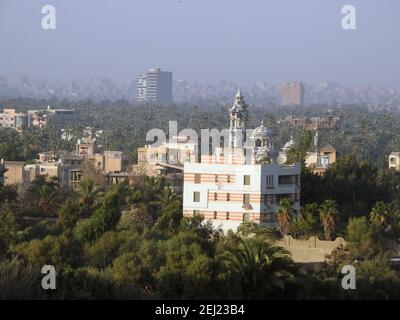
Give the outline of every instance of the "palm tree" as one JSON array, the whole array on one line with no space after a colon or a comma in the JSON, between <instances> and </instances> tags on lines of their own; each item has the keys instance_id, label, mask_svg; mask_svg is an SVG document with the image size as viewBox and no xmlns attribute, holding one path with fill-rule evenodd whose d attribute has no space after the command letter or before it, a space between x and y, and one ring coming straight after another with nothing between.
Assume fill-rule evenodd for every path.
<instances>
[{"instance_id":1,"label":"palm tree","mask_svg":"<svg viewBox=\"0 0 400 320\"><path fill-rule=\"evenodd\" d=\"M157 200L157 203L161 209L164 209L173 204L177 202L179 199L178 195L171 190L171 188L167 187L165 187L162 192L162 193L156 196Z\"/></svg>"},{"instance_id":2,"label":"palm tree","mask_svg":"<svg viewBox=\"0 0 400 320\"><path fill-rule=\"evenodd\" d=\"M284 198L286 199L282 199L279 203L279 208L277 214L278 230L281 234L283 236L287 235L294 217L293 202L291 199Z\"/></svg>"},{"instance_id":3,"label":"palm tree","mask_svg":"<svg viewBox=\"0 0 400 320\"><path fill-rule=\"evenodd\" d=\"M333 200L325 200L323 204L321 205L320 210L320 217L322 225L323 225L324 231L325 240L333 240L335 233L338 217L338 212L336 202Z\"/></svg>"},{"instance_id":4,"label":"palm tree","mask_svg":"<svg viewBox=\"0 0 400 320\"><path fill-rule=\"evenodd\" d=\"M382 201L380 201L375 204L370 213L369 218L370 222L379 225L383 226L387 226L388 222L388 218L390 217L392 209L390 204L388 204Z\"/></svg>"},{"instance_id":5,"label":"palm tree","mask_svg":"<svg viewBox=\"0 0 400 320\"><path fill-rule=\"evenodd\" d=\"M273 245L264 240L256 239L248 239L246 240L240 239L237 247L227 250L227 252L223 257L227 264L231 268L239 275L243 298L248 299L266 297L278 289L283 291L287 282L294 280L294 273L296 269L288 251L281 247Z\"/></svg>"},{"instance_id":6,"label":"palm tree","mask_svg":"<svg viewBox=\"0 0 400 320\"><path fill-rule=\"evenodd\" d=\"M45 215L49 215L50 216L54 213L57 201L59 198L59 193L57 188L52 188L50 185L46 184L44 185L43 185L38 189L36 193L37 203L38 208L40 208Z\"/></svg>"},{"instance_id":7,"label":"palm tree","mask_svg":"<svg viewBox=\"0 0 400 320\"><path fill-rule=\"evenodd\" d=\"M101 191L95 183L95 182L87 178L83 178L81 182L79 188L80 198L80 202L84 205L85 209L85 215L88 216L91 214L93 207L95 204L97 197Z\"/></svg>"}]
</instances>

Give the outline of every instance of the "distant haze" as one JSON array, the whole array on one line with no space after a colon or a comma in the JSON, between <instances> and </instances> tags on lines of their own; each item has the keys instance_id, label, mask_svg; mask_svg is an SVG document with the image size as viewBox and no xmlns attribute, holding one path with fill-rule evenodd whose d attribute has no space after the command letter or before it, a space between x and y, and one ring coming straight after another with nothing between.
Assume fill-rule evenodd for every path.
<instances>
[{"instance_id":1,"label":"distant haze","mask_svg":"<svg viewBox=\"0 0 400 320\"><path fill-rule=\"evenodd\" d=\"M55 79L64 80L106 77L118 81L134 79L137 73L158 65L163 69L173 71L175 79L210 81L225 79L240 81L264 80L274 82L289 80L318 81L328 79L350 84L370 83L374 85L400 87L400 0L169 0L0 0L0 76L15 77L24 74L36 79ZM347 4L353 4L357 10L357 31L346 31L341 28L341 7ZM46 4L55 5L57 12L57 30L47 32L41 28L41 8Z\"/></svg>"}]
</instances>

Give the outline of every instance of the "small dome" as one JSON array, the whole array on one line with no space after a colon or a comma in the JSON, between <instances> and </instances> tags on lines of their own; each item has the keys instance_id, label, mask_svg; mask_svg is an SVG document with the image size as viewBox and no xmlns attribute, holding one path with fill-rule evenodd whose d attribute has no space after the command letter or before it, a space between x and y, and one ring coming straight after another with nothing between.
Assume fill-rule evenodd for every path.
<instances>
[{"instance_id":1,"label":"small dome","mask_svg":"<svg viewBox=\"0 0 400 320\"><path fill-rule=\"evenodd\" d=\"M291 139L287 142L285 144L283 148L284 149L291 149L295 148L296 144L294 140L293 141L293 137L291 137Z\"/></svg>"},{"instance_id":2,"label":"small dome","mask_svg":"<svg viewBox=\"0 0 400 320\"><path fill-rule=\"evenodd\" d=\"M253 135L256 137L271 137L272 135L272 130L271 130L264 126L263 121L262 124L258 127L253 130Z\"/></svg>"}]
</instances>

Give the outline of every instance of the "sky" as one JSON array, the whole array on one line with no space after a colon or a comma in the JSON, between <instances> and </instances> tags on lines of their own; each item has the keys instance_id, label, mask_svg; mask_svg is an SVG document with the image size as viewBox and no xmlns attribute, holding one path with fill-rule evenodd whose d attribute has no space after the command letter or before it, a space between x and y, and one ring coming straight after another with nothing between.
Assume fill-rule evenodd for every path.
<instances>
[{"instance_id":1,"label":"sky","mask_svg":"<svg viewBox=\"0 0 400 320\"><path fill-rule=\"evenodd\" d=\"M229 80L236 81L258 81L279 82L289 80L300 80L308 82L331 80L349 84L370 84L400 88L400 0L44 0L0 0L0 76L15 77L26 75L35 79L56 79L61 80L107 78L117 81L134 80L137 73L155 66L174 72L174 79L205 81ZM56 30L42 30L42 7L47 4L53 5L56 9ZM349 4L356 8L356 30L344 30L341 25L343 6Z\"/></svg>"}]
</instances>

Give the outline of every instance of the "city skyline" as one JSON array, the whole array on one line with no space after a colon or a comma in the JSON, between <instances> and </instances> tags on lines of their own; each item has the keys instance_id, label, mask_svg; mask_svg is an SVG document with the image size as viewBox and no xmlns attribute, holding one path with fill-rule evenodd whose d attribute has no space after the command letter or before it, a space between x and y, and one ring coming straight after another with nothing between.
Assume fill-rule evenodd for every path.
<instances>
[{"instance_id":1,"label":"city skyline","mask_svg":"<svg viewBox=\"0 0 400 320\"><path fill-rule=\"evenodd\" d=\"M279 83L289 80L300 80L306 82L330 79L349 85L366 84L400 88L398 59L400 49L395 40L399 26L399 10L393 10L399 4L394 1L377 2L354 0L350 2L357 10L357 29L348 31L342 29L341 22L343 15L340 10L348 3L340 0L321 4L320 1L308 0L300 4L289 0L267 2L255 0L249 4L242 1L223 1L216 3L209 1L138 1L126 2L121 0L110 4L100 4L94 1L76 2L51 1L57 10L57 30L43 30L40 25L42 17L41 9L47 2L35 0L24 3L24 10L20 10L20 1L4 0L0 5L0 35L4 43L0 61L0 76L13 77L25 74L34 79L53 79L70 80L74 78L89 79L104 77L119 81L125 81L134 78L136 74L157 64L168 70L173 70L176 79L215 81L219 79L229 79L242 82L262 80Z\"/></svg>"}]
</instances>

